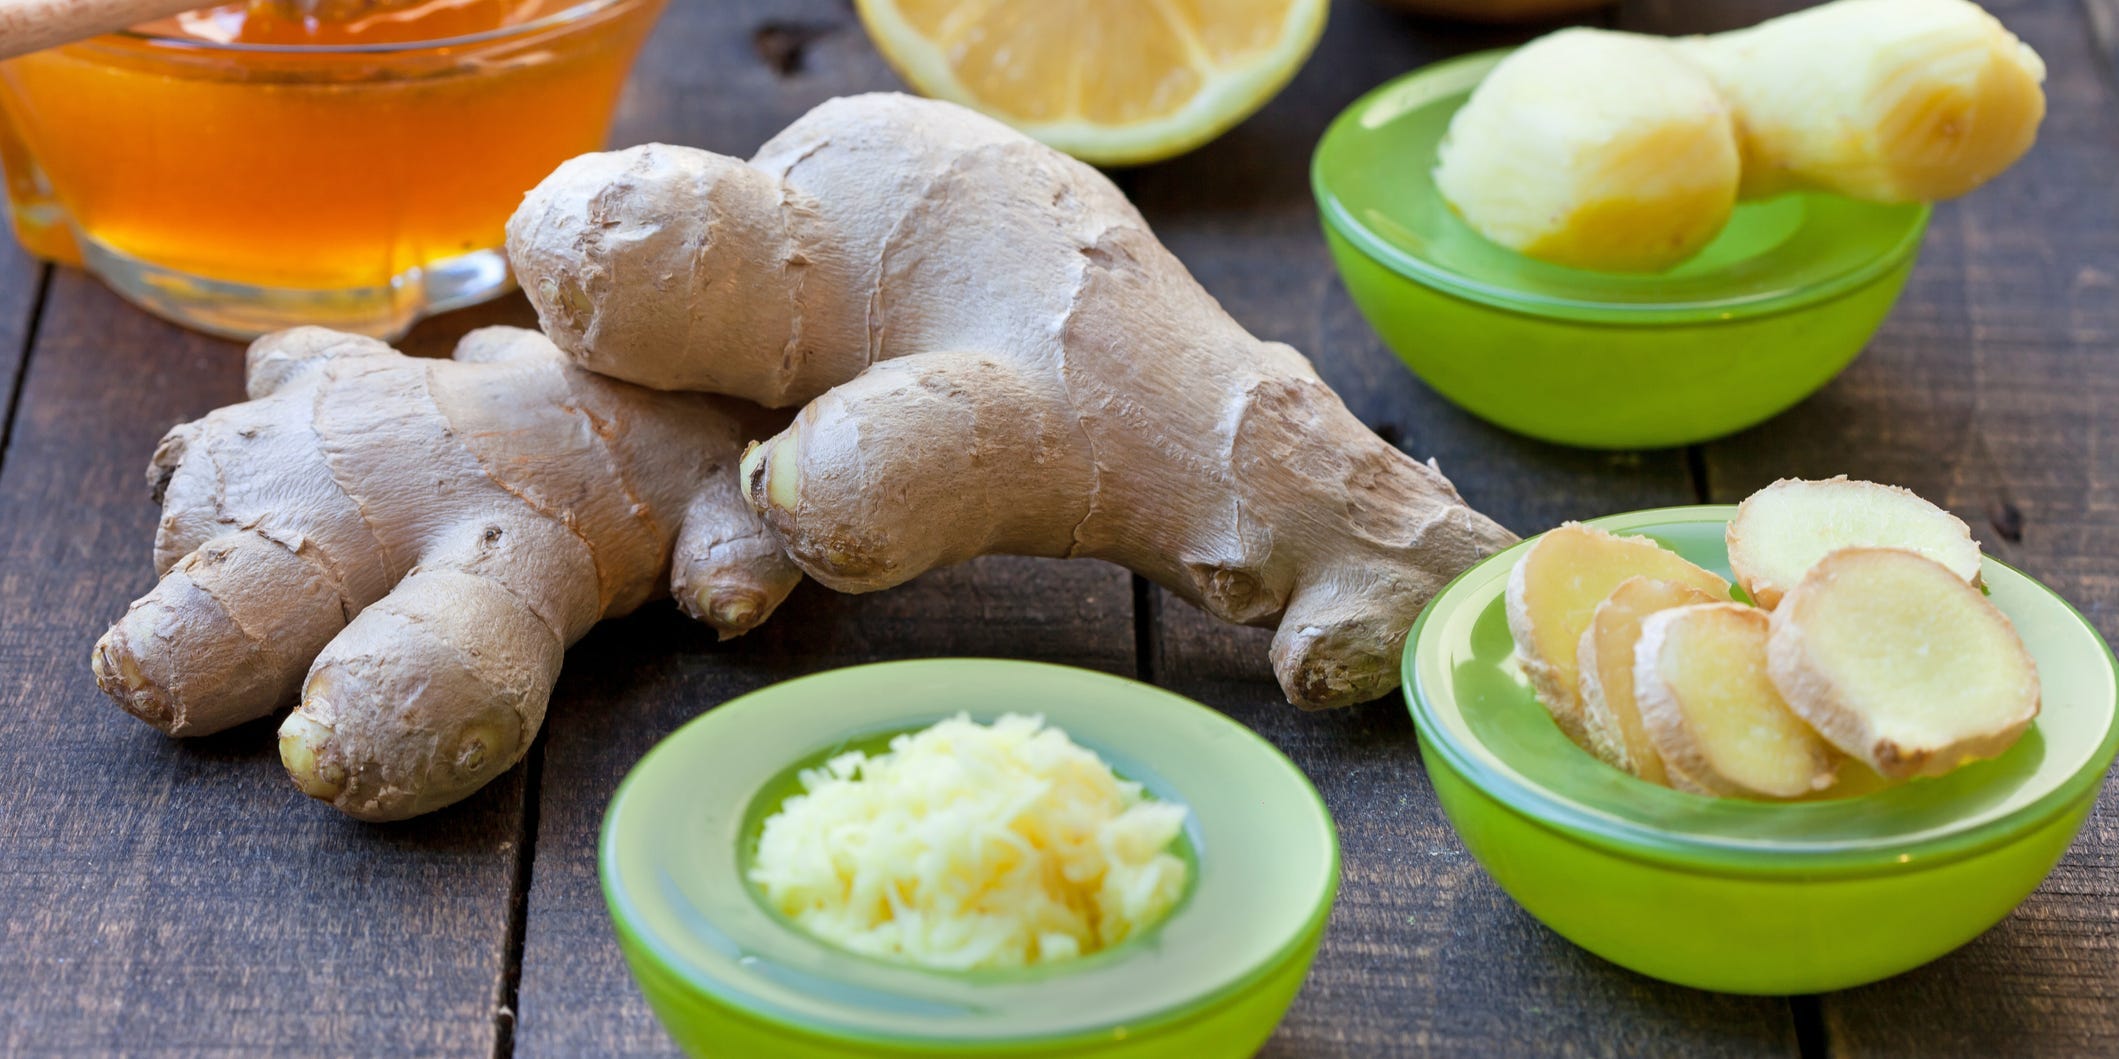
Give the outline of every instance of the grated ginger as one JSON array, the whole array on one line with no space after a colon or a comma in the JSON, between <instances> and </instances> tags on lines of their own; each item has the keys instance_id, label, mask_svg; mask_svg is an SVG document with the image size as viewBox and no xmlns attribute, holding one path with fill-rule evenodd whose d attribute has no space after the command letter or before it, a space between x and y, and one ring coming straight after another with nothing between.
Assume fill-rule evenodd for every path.
<instances>
[{"instance_id":1,"label":"grated ginger","mask_svg":"<svg viewBox=\"0 0 2119 1059\"><path fill-rule=\"evenodd\" d=\"M1081 956L1112 946L1154 924L1175 905L1186 887L1187 863L1168 851L1184 823L1184 807L1147 798L1138 784L1120 780L1100 758L1039 718L1008 714L986 727L961 714L916 733L897 736L883 754L846 753L800 775L803 790L766 821L750 875L774 907L819 938L859 953L948 970L1017 967Z\"/></svg>"}]
</instances>

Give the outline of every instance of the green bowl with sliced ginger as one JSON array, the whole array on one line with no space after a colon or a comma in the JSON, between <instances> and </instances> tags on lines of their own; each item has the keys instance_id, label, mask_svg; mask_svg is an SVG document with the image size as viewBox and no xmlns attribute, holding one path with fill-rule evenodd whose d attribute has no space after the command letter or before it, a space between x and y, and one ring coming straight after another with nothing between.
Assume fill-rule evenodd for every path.
<instances>
[{"instance_id":1,"label":"green bowl with sliced ginger","mask_svg":"<svg viewBox=\"0 0 2119 1059\"><path fill-rule=\"evenodd\" d=\"M2040 669L2044 703L2038 720L2008 752L1947 774L1840 797L1778 803L1695 795L1653 785L1602 762L1567 740L1536 701L1515 659L1504 611L1505 583L1528 540L1464 572L1429 605L1408 637L1403 685L1431 783L1467 849L1515 901L1557 932L1602 957L1646 975L1691 987L1747 994L1813 993L1861 985L1907 971L1955 949L2000 921L2041 883L2077 834L2119 749L2119 684L2110 647L2072 606L2028 576L1989 557L1981 570L1992 601L2012 620ZM1588 522L1613 533L1646 535L1701 566L1729 576L1723 533L1734 506L1700 506L1633 512Z\"/></svg>"},{"instance_id":2,"label":"green bowl with sliced ginger","mask_svg":"<svg viewBox=\"0 0 2119 1059\"><path fill-rule=\"evenodd\" d=\"M1262 1046L1297 994L1320 943L1340 879L1336 831L1320 796L1293 763L1247 728L1196 702L1136 681L1068 667L999 660L939 659L850 667L777 684L720 705L658 743L631 771L607 809L598 855L601 881L621 949L650 1006L678 1044L692 1055L789 1059L856 1057L1098 1057L1102 1059L1205 1059L1249 1057ZM798 772L851 749L881 750L891 736L921 729L961 711L984 723L1008 712L1040 715L1157 799L1185 805L1189 814L1176 851L1191 864L1186 894L1161 922L1107 950L1023 969L971 972L930 970L856 954L807 934L773 908L746 876L764 822L799 787Z\"/></svg>"}]
</instances>

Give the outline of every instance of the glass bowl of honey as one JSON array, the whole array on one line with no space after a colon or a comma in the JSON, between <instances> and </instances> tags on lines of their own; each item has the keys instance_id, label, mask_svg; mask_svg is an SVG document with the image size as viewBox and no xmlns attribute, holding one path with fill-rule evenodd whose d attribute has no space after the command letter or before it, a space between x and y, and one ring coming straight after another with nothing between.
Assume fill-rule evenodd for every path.
<instances>
[{"instance_id":1,"label":"glass bowl of honey","mask_svg":"<svg viewBox=\"0 0 2119 1059\"><path fill-rule=\"evenodd\" d=\"M626 74L665 0L255 0L216 7L0 63L0 156L15 233L25 249L47 260L84 266L129 299L158 315L206 332L241 338L297 324L318 324L389 338L428 315L481 302L513 289L503 249L504 222L527 190L568 157L601 148Z\"/></svg>"}]
</instances>

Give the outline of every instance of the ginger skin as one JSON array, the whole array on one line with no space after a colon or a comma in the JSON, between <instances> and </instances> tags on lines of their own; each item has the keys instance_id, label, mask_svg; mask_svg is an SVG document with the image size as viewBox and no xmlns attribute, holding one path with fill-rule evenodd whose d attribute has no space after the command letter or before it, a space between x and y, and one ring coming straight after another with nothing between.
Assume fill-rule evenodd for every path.
<instances>
[{"instance_id":1,"label":"ginger skin","mask_svg":"<svg viewBox=\"0 0 2119 1059\"><path fill-rule=\"evenodd\" d=\"M1433 177L1443 197L1476 231L1530 257L1570 266L1617 271L1659 271L1685 261L1719 234L1739 199L1757 199L1792 190L1819 190L1884 203L1935 201L1966 194L2005 170L2030 148L2044 114L2043 65L2036 53L1971 0L1837 0L1743 29L1680 40L1575 27L1539 38L1498 63L1453 120Z\"/></svg>"},{"instance_id":2,"label":"ginger skin","mask_svg":"<svg viewBox=\"0 0 2119 1059\"><path fill-rule=\"evenodd\" d=\"M508 327L470 333L449 361L406 358L377 340L303 327L258 339L248 353L248 400L171 430L156 452L148 476L163 510L154 552L160 583L112 626L92 654L99 685L125 709L172 736L206 735L300 702L280 728L281 758L300 789L364 820L402 819L457 801L512 766L527 750L540 724L566 648L594 625L674 588L682 607L731 636L758 625L800 578L734 487L738 446L778 421L728 400L645 390L572 368L540 334Z\"/></svg>"},{"instance_id":3,"label":"ginger skin","mask_svg":"<svg viewBox=\"0 0 2119 1059\"><path fill-rule=\"evenodd\" d=\"M822 583L847 592L888 588L935 567L993 553L1111 559L1230 621L1275 628L1272 663L1289 701L1313 709L1370 700L1395 688L1401 644L1418 609L1457 572L1516 538L1464 504L1447 479L1364 428L1296 350L1250 336L1189 275L1116 188L1098 172L982 116L946 103L875 94L826 102L766 144L751 162L663 144L570 160L531 193L509 224L509 255L548 335L582 366L648 386L719 392L772 406L805 405L792 425L745 456L742 487L797 564Z\"/></svg>"}]
</instances>

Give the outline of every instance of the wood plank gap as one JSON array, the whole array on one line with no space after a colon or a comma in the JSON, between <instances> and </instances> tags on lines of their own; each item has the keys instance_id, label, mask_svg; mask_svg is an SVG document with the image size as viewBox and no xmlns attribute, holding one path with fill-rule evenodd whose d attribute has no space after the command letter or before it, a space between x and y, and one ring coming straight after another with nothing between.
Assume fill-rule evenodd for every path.
<instances>
[{"instance_id":1,"label":"wood plank gap","mask_svg":"<svg viewBox=\"0 0 2119 1059\"><path fill-rule=\"evenodd\" d=\"M1802 1059L1827 1059L1831 1053L1829 1038L1825 1027L1820 998L1816 995L1797 995L1788 997L1790 1013L1795 1025L1797 1046Z\"/></svg>"},{"instance_id":2,"label":"wood plank gap","mask_svg":"<svg viewBox=\"0 0 2119 1059\"><path fill-rule=\"evenodd\" d=\"M51 284L52 266L43 263L39 268L36 292L32 299L29 316L25 326L13 375L10 380L4 418L0 418L0 469L4 469L7 456L12 448L13 435L32 354L35 348Z\"/></svg>"},{"instance_id":3,"label":"wood plank gap","mask_svg":"<svg viewBox=\"0 0 2119 1059\"><path fill-rule=\"evenodd\" d=\"M1704 447L1700 445L1692 445L1685 448L1685 463L1688 477L1698 503L1710 503L1711 489Z\"/></svg>"},{"instance_id":4,"label":"wood plank gap","mask_svg":"<svg viewBox=\"0 0 2119 1059\"><path fill-rule=\"evenodd\" d=\"M518 1018L518 1003L527 928L528 911L541 807L541 785L547 742L545 731L541 729L523 765L524 775L515 866L510 888L504 959L494 1011L495 1030L492 1059L512 1059Z\"/></svg>"},{"instance_id":5,"label":"wood plank gap","mask_svg":"<svg viewBox=\"0 0 2119 1059\"><path fill-rule=\"evenodd\" d=\"M2081 0L2097 59L2109 85L2115 93L2119 93L2119 0Z\"/></svg>"},{"instance_id":6,"label":"wood plank gap","mask_svg":"<svg viewBox=\"0 0 2119 1059\"><path fill-rule=\"evenodd\" d=\"M1137 679L1150 684L1157 682L1157 659L1160 646L1161 596L1151 582L1139 574L1134 574L1131 579L1136 669Z\"/></svg>"}]
</instances>

